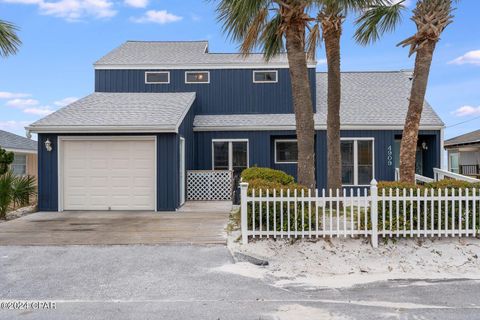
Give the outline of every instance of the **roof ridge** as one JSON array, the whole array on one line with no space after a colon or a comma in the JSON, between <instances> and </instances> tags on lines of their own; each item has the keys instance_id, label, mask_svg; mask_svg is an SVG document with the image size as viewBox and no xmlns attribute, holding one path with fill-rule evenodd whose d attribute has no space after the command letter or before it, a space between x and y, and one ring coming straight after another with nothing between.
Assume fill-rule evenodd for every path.
<instances>
[{"instance_id":1,"label":"roof ridge","mask_svg":"<svg viewBox=\"0 0 480 320\"><path fill-rule=\"evenodd\" d=\"M208 44L208 40L127 40L124 42L136 42L155 43L186 43L203 42L207 42Z\"/></svg>"},{"instance_id":2,"label":"roof ridge","mask_svg":"<svg viewBox=\"0 0 480 320\"><path fill-rule=\"evenodd\" d=\"M341 71L341 73L402 73L411 72L414 70L405 69L401 69L399 70L375 70L357 71ZM318 71L315 73L320 74L327 74L327 71Z\"/></svg>"}]
</instances>

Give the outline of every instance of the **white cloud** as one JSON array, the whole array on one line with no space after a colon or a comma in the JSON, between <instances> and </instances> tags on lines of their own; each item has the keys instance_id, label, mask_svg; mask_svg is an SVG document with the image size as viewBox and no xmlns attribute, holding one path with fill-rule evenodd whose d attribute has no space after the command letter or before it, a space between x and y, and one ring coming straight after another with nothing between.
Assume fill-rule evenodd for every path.
<instances>
[{"instance_id":1,"label":"white cloud","mask_svg":"<svg viewBox=\"0 0 480 320\"><path fill-rule=\"evenodd\" d=\"M68 105L78 100L78 98L76 97L67 97L65 98L54 102L55 105L59 107L63 107Z\"/></svg>"},{"instance_id":2,"label":"white cloud","mask_svg":"<svg viewBox=\"0 0 480 320\"><path fill-rule=\"evenodd\" d=\"M184 18L170 13L165 10L158 10L160 11L152 10L148 10L143 16L136 18L131 18L132 21L138 23L152 23L165 24L175 22L180 20Z\"/></svg>"},{"instance_id":3,"label":"white cloud","mask_svg":"<svg viewBox=\"0 0 480 320\"><path fill-rule=\"evenodd\" d=\"M466 116L475 116L480 115L480 106L476 107L470 106L463 106L452 112L452 113L457 116L461 117Z\"/></svg>"},{"instance_id":4,"label":"white cloud","mask_svg":"<svg viewBox=\"0 0 480 320\"><path fill-rule=\"evenodd\" d=\"M42 0L0 0L4 2L22 4L30 4L37 5L42 14L49 15L66 19L68 21L78 21L85 17L91 16L97 18L108 18L113 16L117 13L113 8L113 3L109 0L62 0L54 2L50 2Z\"/></svg>"},{"instance_id":5,"label":"white cloud","mask_svg":"<svg viewBox=\"0 0 480 320\"><path fill-rule=\"evenodd\" d=\"M125 5L136 8L144 8L148 5L149 1L150 0L126 0L124 1Z\"/></svg>"},{"instance_id":6,"label":"white cloud","mask_svg":"<svg viewBox=\"0 0 480 320\"><path fill-rule=\"evenodd\" d=\"M327 64L327 59L318 59L317 61L317 65L322 65Z\"/></svg>"},{"instance_id":7,"label":"white cloud","mask_svg":"<svg viewBox=\"0 0 480 320\"><path fill-rule=\"evenodd\" d=\"M38 100L32 99L24 99L19 98L15 99L9 100L5 104L10 107L20 108L24 108L32 106L38 105Z\"/></svg>"},{"instance_id":8,"label":"white cloud","mask_svg":"<svg viewBox=\"0 0 480 320\"><path fill-rule=\"evenodd\" d=\"M457 58L449 62L451 64L456 64L460 65L467 64L479 65L480 67L480 50L472 50Z\"/></svg>"},{"instance_id":9,"label":"white cloud","mask_svg":"<svg viewBox=\"0 0 480 320\"><path fill-rule=\"evenodd\" d=\"M6 131L13 132L20 135L25 135L25 129L23 129L31 123L26 121L20 121L10 120L8 121L0 121L0 129Z\"/></svg>"},{"instance_id":10,"label":"white cloud","mask_svg":"<svg viewBox=\"0 0 480 320\"><path fill-rule=\"evenodd\" d=\"M11 99L22 98L30 96L30 94L22 93L3 92L0 92L0 99Z\"/></svg>"},{"instance_id":11,"label":"white cloud","mask_svg":"<svg viewBox=\"0 0 480 320\"><path fill-rule=\"evenodd\" d=\"M23 110L24 113L29 114L41 116L45 116L50 114L54 112L55 111L48 106L43 106L41 107L27 108Z\"/></svg>"}]
</instances>

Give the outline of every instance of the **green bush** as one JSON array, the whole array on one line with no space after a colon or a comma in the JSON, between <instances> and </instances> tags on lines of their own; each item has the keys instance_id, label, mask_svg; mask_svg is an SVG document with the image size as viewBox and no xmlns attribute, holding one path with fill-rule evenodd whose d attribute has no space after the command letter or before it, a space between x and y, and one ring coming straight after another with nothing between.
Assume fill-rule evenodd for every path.
<instances>
[{"instance_id":1,"label":"green bush","mask_svg":"<svg viewBox=\"0 0 480 320\"><path fill-rule=\"evenodd\" d=\"M459 195L460 191L464 195L473 195L473 188L477 188L477 199L475 203L476 208L480 208L480 197L478 185L462 181L448 180L443 180L426 184L422 186L399 182L380 182L379 185L378 195L389 197L391 192L393 200L378 201L378 225L380 231L384 225L386 230L391 230L395 233L397 232L409 234L411 230L437 230L436 235L439 230L452 229L458 230L460 225L462 230L468 229L472 229L474 213L473 210L474 202L472 199L461 201L455 200L454 202L443 199L438 200L434 198L430 198L426 200L422 197L432 195L432 188L435 196L442 195ZM413 201L409 200L405 201L401 200L397 201L393 198L397 195L397 191L399 196L414 197ZM475 222L477 231L480 226L480 222L478 218ZM445 188L447 188L447 193L445 194ZM440 234L444 234L443 230Z\"/></svg>"},{"instance_id":2,"label":"green bush","mask_svg":"<svg viewBox=\"0 0 480 320\"><path fill-rule=\"evenodd\" d=\"M15 206L21 206L28 205L32 196L36 195L35 178L28 176L18 176L14 175L10 170L7 173L0 175L0 219L6 219L6 214L8 210Z\"/></svg>"},{"instance_id":3,"label":"green bush","mask_svg":"<svg viewBox=\"0 0 480 320\"><path fill-rule=\"evenodd\" d=\"M241 175L243 181L248 182L254 180L259 179L271 182L275 182L285 186L294 183L294 177L282 171L269 168L255 167L251 167L244 170Z\"/></svg>"}]
</instances>

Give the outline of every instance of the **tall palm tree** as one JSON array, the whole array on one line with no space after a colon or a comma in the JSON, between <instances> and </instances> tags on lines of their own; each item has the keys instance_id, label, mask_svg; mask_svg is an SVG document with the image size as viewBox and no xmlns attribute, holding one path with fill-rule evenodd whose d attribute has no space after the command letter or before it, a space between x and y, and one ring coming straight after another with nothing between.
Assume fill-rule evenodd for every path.
<instances>
[{"instance_id":1,"label":"tall palm tree","mask_svg":"<svg viewBox=\"0 0 480 320\"><path fill-rule=\"evenodd\" d=\"M218 19L223 22L224 30L236 41L241 43L240 48L242 53L247 55L257 48L261 48L267 60L280 53L286 49L292 88L293 104L296 122L296 130L298 145L298 157L297 174L299 183L309 188L315 188L315 151L314 141L315 133L313 113L313 106L307 66L307 57L305 51L306 45L306 28L312 19L307 12L313 1L309 0L221 0L217 7Z\"/></svg>"},{"instance_id":2,"label":"tall palm tree","mask_svg":"<svg viewBox=\"0 0 480 320\"><path fill-rule=\"evenodd\" d=\"M21 43L21 42L17 34L18 29L15 25L11 23L6 21L0 20L0 56L5 57L16 54Z\"/></svg>"},{"instance_id":3,"label":"tall palm tree","mask_svg":"<svg viewBox=\"0 0 480 320\"><path fill-rule=\"evenodd\" d=\"M388 0L316 0L318 11L316 22L309 33L308 48L309 53L314 56L315 49L322 41L325 46L327 65L328 90L327 95L327 164L328 172L327 176L328 188L334 189L340 189L342 185L342 170L340 128L341 82L341 73L340 64L341 56L340 43L343 25L347 14L352 13L359 15L356 22L358 26L355 37L358 42L365 45L378 39L384 32L393 30L395 26L400 20L400 13L403 8L402 3L393 4Z\"/></svg>"},{"instance_id":4,"label":"tall palm tree","mask_svg":"<svg viewBox=\"0 0 480 320\"><path fill-rule=\"evenodd\" d=\"M415 22L418 31L412 36L399 43L402 47L410 46L409 56L416 53L413 79L407 116L405 122L401 143L400 152L400 180L415 183L415 169L416 151L418 139L418 134L430 69L436 44L440 39L441 34L449 24L453 22L453 17L452 13L453 9L451 0L418 0L411 19Z\"/></svg>"}]
</instances>

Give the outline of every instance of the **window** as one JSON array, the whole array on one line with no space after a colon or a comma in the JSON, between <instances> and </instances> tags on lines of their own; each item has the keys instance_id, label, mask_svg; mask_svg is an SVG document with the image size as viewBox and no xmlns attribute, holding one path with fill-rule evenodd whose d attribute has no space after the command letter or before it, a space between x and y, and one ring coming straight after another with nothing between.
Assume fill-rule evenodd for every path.
<instances>
[{"instance_id":1,"label":"window","mask_svg":"<svg viewBox=\"0 0 480 320\"><path fill-rule=\"evenodd\" d=\"M185 83L208 83L210 82L209 77L210 73L207 71L189 71L185 72Z\"/></svg>"},{"instance_id":2,"label":"window","mask_svg":"<svg viewBox=\"0 0 480 320\"><path fill-rule=\"evenodd\" d=\"M275 163L297 163L298 159L298 153L297 140L291 139L289 140L275 140Z\"/></svg>"},{"instance_id":3,"label":"window","mask_svg":"<svg viewBox=\"0 0 480 320\"><path fill-rule=\"evenodd\" d=\"M374 176L373 153L373 139L367 138L369 139L342 139L341 144L342 170L342 185L369 185Z\"/></svg>"},{"instance_id":4,"label":"window","mask_svg":"<svg viewBox=\"0 0 480 320\"><path fill-rule=\"evenodd\" d=\"M459 153L455 152L449 154L449 157L450 171L456 173L460 173L459 166Z\"/></svg>"},{"instance_id":5,"label":"window","mask_svg":"<svg viewBox=\"0 0 480 320\"><path fill-rule=\"evenodd\" d=\"M14 156L14 160L11 165L11 169L14 174L17 175L26 175L26 168L27 162L26 158L27 156L23 154L15 154Z\"/></svg>"},{"instance_id":6,"label":"window","mask_svg":"<svg viewBox=\"0 0 480 320\"><path fill-rule=\"evenodd\" d=\"M212 157L214 170L233 170L235 176L239 176L244 169L248 168L248 140L241 139L237 140L231 139L233 140L213 140L213 152Z\"/></svg>"},{"instance_id":7,"label":"window","mask_svg":"<svg viewBox=\"0 0 480 320\"><path fill-rule=\"evenodd\" d=\"M268 70L264 71L253 71L253 82L256 83L275 83L277 82L278 72L275 70Z\"/></svg>"},{"instance_id":8,"label":"window","mask_svg":"<svg viewBox=\"0 0 480 320\"><path fill-rule=\"evenodd\" d=\"M145 72L145 83L148 84L166 84L170 83L170 74L167 70L163 72Z\"/></svg>"}]
</instances>

